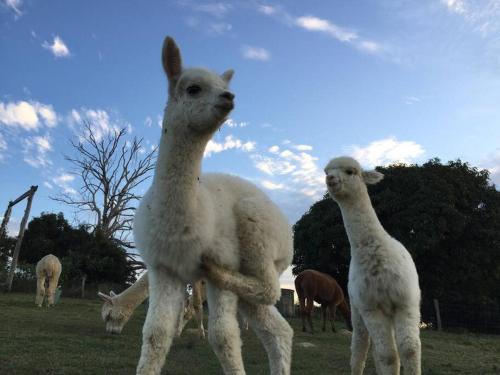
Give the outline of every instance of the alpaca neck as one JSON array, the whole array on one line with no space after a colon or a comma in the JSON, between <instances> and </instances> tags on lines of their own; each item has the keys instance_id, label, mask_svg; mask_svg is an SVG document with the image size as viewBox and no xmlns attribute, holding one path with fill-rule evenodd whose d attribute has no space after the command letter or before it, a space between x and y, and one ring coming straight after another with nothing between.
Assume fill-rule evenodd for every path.
<instances>
[{"instance_id":1,"label":"alpaca neck","mask_svg":"<svg viewBox=\"0 0 500 375\"><path fill-rule=\"evenodd\" d=\"M153 183L156 189L161 192L158 196L161 203L165 205L170 212L175 212L176 219L181 220L185 218L189 220L190 213L193 213L196 208L196 196L199 188L201 171L201 165L205 148L210 137L199 137L175 136L169 132L163 132L160 141L158 156Z\"/></svg>"},{"instance_id":2,"label":"alpaca neck","mask_svg":"<svg viewBox=\"0 0 500 375\"><path fill-rule=\"evenodd\" d=\"M121 305L125 305L130 306L134 308L141 304L148 296L148 282L147 275L145 274L133 284L128 288L118 295L116 298Z\"/></svg>"},{"instance_id":3,"label":"alpaca neck","mask_svg":"<svg viewBox=\"0 0 500 375\"><path fill-rule=\"evenodd\" d=\"M340 202L339 202L345 227L351 246L352 256L355 256L355 252L359 249L363 249L365 244L371 243L376 238L380 236L384 236L386 232L382 226L374 210L367 192L355 197L355 199L350 199Z\"/></svg>"}]
</instances>

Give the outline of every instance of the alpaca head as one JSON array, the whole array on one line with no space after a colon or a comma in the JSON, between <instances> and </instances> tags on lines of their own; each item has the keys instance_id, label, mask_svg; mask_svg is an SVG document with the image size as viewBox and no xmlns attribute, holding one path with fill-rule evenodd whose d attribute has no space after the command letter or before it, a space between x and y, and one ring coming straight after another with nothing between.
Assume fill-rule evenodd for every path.
<instances>
[{"instance_id":1,"label":"alpaca head","mask_svg":"<svg viewBox=\"0 0 500 375\"><path fill-rule=\"evenodd\" d=\"M104 302L102 307L101 314L102 318L105 323L107 333L120 334L124 326L127 322L132 314L133 310L129 307L119 304L116 300L116 295L112 290L109 295L99 292L98 295Z\"/></svg>"},{"instance_id":2,"label":"alpaca head","mask_svg":"<svg viewBox=\"0 0 500 375\"><path fill-rule=\"evenodd\" d=\"M336 202L343 200L354 199L362 194L366 194L366 184L376 184L383 178L383 174L377 171L364 171L355 159L348 157L340 157L330 160L324 170L326 175L325 180L330 195Z\"/></svg>"},{"instance_id":3,"label":"alpaca head","mask_svg":"<svg viewBox=\"0 0 500 375\"><path fill-rule=\"evenodd\" d=\"M234 106L234 94L227 89L234 72L229 70L219 75L208 70L199 68L183 69L180 51L175 42L172 38L168 37L164 41L162 53L162 64L168 79L169 89L169 97L165 116L163 122L163 132L168 134L172 133L175 135L188 134L192 137L197 135L202 136L212 135L223 123Z\"/></svg>"}]
</instances>

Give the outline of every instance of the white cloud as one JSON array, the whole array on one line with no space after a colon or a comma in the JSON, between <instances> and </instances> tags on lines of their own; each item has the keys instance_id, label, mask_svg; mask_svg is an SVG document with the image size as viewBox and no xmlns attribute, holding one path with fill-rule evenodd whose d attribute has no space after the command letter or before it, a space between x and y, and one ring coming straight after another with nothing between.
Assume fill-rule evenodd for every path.
<instances>
[{"instance_id":1,"label":"white cloud","mask_svg":"<svg viewBox=\"0 0 500 375\"><path fill-rule=\"evenodd\" d=\"M228 118L223 124L223 126L226 126L231 128L240 127L242 128L248 126L248 123L246 122L237 122L233 119L232 118Z\"/></svg>"},{"instance_id":2,"label":"white cloud","mask_svg":"<svg viewBox=\"0 0 500 375\"><path fill-rule=\"evenodd\" d=\"M75 176L67 173L61 173L61 174L57 176L52 178L52 182L57 186L62 189L63 193L68 194L73 194L73 195L77 193L75 189L70 186L71 182L75 179Z\"/></svg>"},{"instance_id":3,"label":"white cloud","mask_svg":"<svg viewBox=\"0 0 500 375\"><path fill-rule=\"evenodd\" d=\"M363 165L373 168L377 166L385 166L394 163L410 163L422 156L425 152L422 146L412 141L399 141L394 137L390 137L388 138L371 142L368 146L362 147L355 145L348 148L351 156L357 160Z\"/></svg>"},{"instance_id":4,"label":"white cloud","mask_svg":"<svg viewBox=\"0 0 500 375\"><path fill-rule=\"evenodd\" d=\"M413 96L408 96L404 98L404 103L410 105L415 104L421 102L421 99L419 97Z\"/></svg>"},{"instance_id":5,"label":"white cloud","mask_svg":"<svg viewBox=\"0 0 500 375\"><path fill-rule=\"evenodd\" d=\"M47 188L52 190L53 189L53 185L49 182L48 181L44 181L43 183L46 188L47 186Z\"/></svg>"},{"instance_id":6,"label":"white cloud","mask_svg":"<svg viewBox=\"0 0 500 375\"><path fill-rule=\"evenodd\" d=\"M321 197L325 190L322 171L317 164L318 159L309 153L302 151L296 152L289 149L280 150L279 146L273 145L268 150L269 154L265 155L255 154L251 156L255 166L258 170L269 176L279 176L284 188L286 185L286 190L298 193L311 199L317 199ZM290 142L283 142L294 149L308 149L312 146L302 145L294 145Z\"/></svg>"},{"instance_id":7,"label":"white cloud","mask_svg":"<svg viewBox=\"0 0 500 375\"><path fill-rule=\"evenodd\" d=\"M310 151L314 148L312 146L308 145L298 144L300 145L295 145L293 146L296 150L301 151Z\"/></svg>"},{"instance_id":8,"label":"white cloud","mask_svg":"<svg viewBox=\"0 0 500 375\"><path fill-rule=\"evenodd\" d=\"M265 188L269 190L281 190L285 188L285 185L283 184L277 184L267 180L262 180L261 183L261 185Z\"/></svg>"},{"instance_id":9,"label":"white cloud","mask_svg":"<svg viewBox=\"0 0 500 375\"><path fill-rule=\"evenodd\" d=\"M45 167L52 164L52 161L48 157L47 153L52 150L51 137L47 135L45 136L40 136L30 137L23 140L23 147L24 161L33 167L37 168L41 167Z\"/></svg>"},{"instance_id":10,"label":"white cloud","mask_svg":"<svg viewBox=\"0 0 500 375\"><path fill-rule=\"evenodd\" d=\"M259 11L267 15L271 15L276 13L277 11L277 9L275 7L267 5L259 5L258 8Z\"/></svg>"},{"instance_id":11,"label":"white cloud","mask_svg":"<svg viewBox=\"0 0 500 375\"><path fill-rule=\"evenodd\" d=\"M145 119L144 123L147 127L151 127L152 126L152 122L153 122L151 117L149 116Z\"/></svg>"},{"instance_id":12,"label":"white cloud","mask_svg":"<svg viewBox=\"0 0 500 375\"><path fill-rule=\"evenodd\" d=\"M55 127L58 121L58 116L51 105L47 105L34 101L29 102L25 101L20 101L18 102L8 102L6 103L0 102L0 122L11 127L19 127L25 130L37 130L43 123L48 127Z\"/></svg>"},{"instance_id":13,"label":"white cloud","mask_svg":"<svg viewBox=\"0 0 500 375\"><path fill-rule=\"evenodd\" d=\"M381 49L382 48L380 44L376 42L367 40L362 40L357 43L358 47L362 50L369 53L378 53Z\"/></svg>"},{"instance_id":14,"label":"white cloud","mask_svg":"<svg viewBox=\"0 0 500 375\"><path fill-rule=\"evenodd\" d=\"M322 32L340 41L345 42L351 42L358 38L357 32L352 31L342 28L327 20L323 19L313 16L304 16L296 18L296 25L306 30L311 31Z\"/></svg>"},{"instance_id":15,"label":"white cloud","mask_svg":"<svg viewBox=\"0 0 500 375\"><path fill-rule=\"evenodd\" d=\"M496 151L490 154L480 163L480 167L488 170L490 174L490 181L495 184L498 190L500 187L500 149L497 149Z\"/></svg>"},{"instance_id":16,"label":"white cloud","mask_svg":"<svg viewBox=\"0 0 500 375\"><path fill-rule=\"evenodd\" d=\"M84 141L89 135L87 130L83 130L82 124L87 121L90 125L92 133L98 142L106 135L115 133L120 131L123 126L129 127L127 123L120 125L111 119L109 114L105 110L99 109L88 109L83 107L79 110L74 109L70 111L68 118L69 125L73 127L80 138L80 141Z\"/></svg>"},{"instance_id":17,"label":"white cloud","mask_svg":"<svg viewBox=\"0 0 500 375\"><path fill-rule=\"evenodd\" d=\"M64 42L59 36L55 36L53 41L50 45L46 40L42 45L42 47L49 50L53 53L56 58L61 57L68 57L70 56L70 52L68 48Z\"/></svg>"},{"instance_id":18,"label":"white cloud","mask_svg":"<svg viewBox=\"0 0 500 375\"><path fill-rule=\"evenodd\" d=\"M244 142L237 138L231 135L225 136L224 142L220 143L216 141L210 140L205 148L204 157L209 157L213 154L232 149L241 149L242 151L249 152L255 150L256 142L250 141Z\"/></svg>"},{"instance_id":19,"label":"white cloud","mask_svg":"<svg viewBox=\"0 0 500 375\"><path fill-rule=\"evenodd\" d=\"M263 48L245 45L246 46L242 46L242 54L244 58L253 60L262 61L268 61L271 57L269 51Z\"/></svg>"},{"instance_id":20,"label":"white cloud","mask_svg":"<svg viewBox=\"0 0 500 375\"><path fill-rule=\"evenodd\" d=\"M466 12L466 8L465 1L463 0L441 0L442 3L451 11L459 14L463 14Z\"/></svg>"}]
</instances>

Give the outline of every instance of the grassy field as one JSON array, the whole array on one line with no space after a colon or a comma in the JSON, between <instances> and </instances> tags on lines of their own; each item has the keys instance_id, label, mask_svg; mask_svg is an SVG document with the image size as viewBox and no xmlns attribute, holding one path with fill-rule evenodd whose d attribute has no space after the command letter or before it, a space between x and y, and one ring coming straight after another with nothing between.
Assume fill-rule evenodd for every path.
<instances>
[{"instance_id":1,"label":"grassy field","mask_svg":"<svg viewBox=\"0 0 500 375\"><path fill-rule=\"evenodd\" d=\"M59 374L134 374L140 351L142 323L145 315L145 309L140 307L120 336L106 334L100 316L100 302L63 298L58 306L52 309L38 308L34 306L34 295L18 294L0 294L0 374L18 375ZM423 353L423 375L454 374L470 374L479 375L500 374L500 336L441 333L426 330L422 333ZM297 318L290 321L295 330L292 374L349 374L349 336L327 332L313 335L302 333ZM190 329L174 342L162 374L208 375L221 373L218 363L207 342L200 341ZM268 374L266 355L252 332L243 332L243 351L247 374ZM370 357L365 374L376 374ZM304 342L311 343L314 347L304 348L299 345Z\"/></svg>"}]
</instances>

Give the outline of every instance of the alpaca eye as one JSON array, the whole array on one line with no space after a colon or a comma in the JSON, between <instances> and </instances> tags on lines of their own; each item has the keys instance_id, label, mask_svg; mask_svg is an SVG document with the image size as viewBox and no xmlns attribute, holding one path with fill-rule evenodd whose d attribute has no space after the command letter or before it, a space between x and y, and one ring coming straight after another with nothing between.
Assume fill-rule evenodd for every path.
<instances>
[{"instance_id":1,"label":"alpaca eye","mask_svg":"<svg viewBox=\"0 0 500 375\"><path fill-rule=\"evenodd\" d=\"M348 169L347 171L346 169L346 174L349 175L353 175L354 173L354 171L350 169Z\"/></svg>"},{"instance_id":2,"label":"alpaca eye","mask_svg":"<svg viewBox=\"0 0 500 375\"><path fill-rule=\"evenodd\" d=\"M187 86L186 92L190 95L192 96L198 94L200 91L201 93L201 87L198 85L192 85L188 87Z\"/></svg>"}]
</instances>

